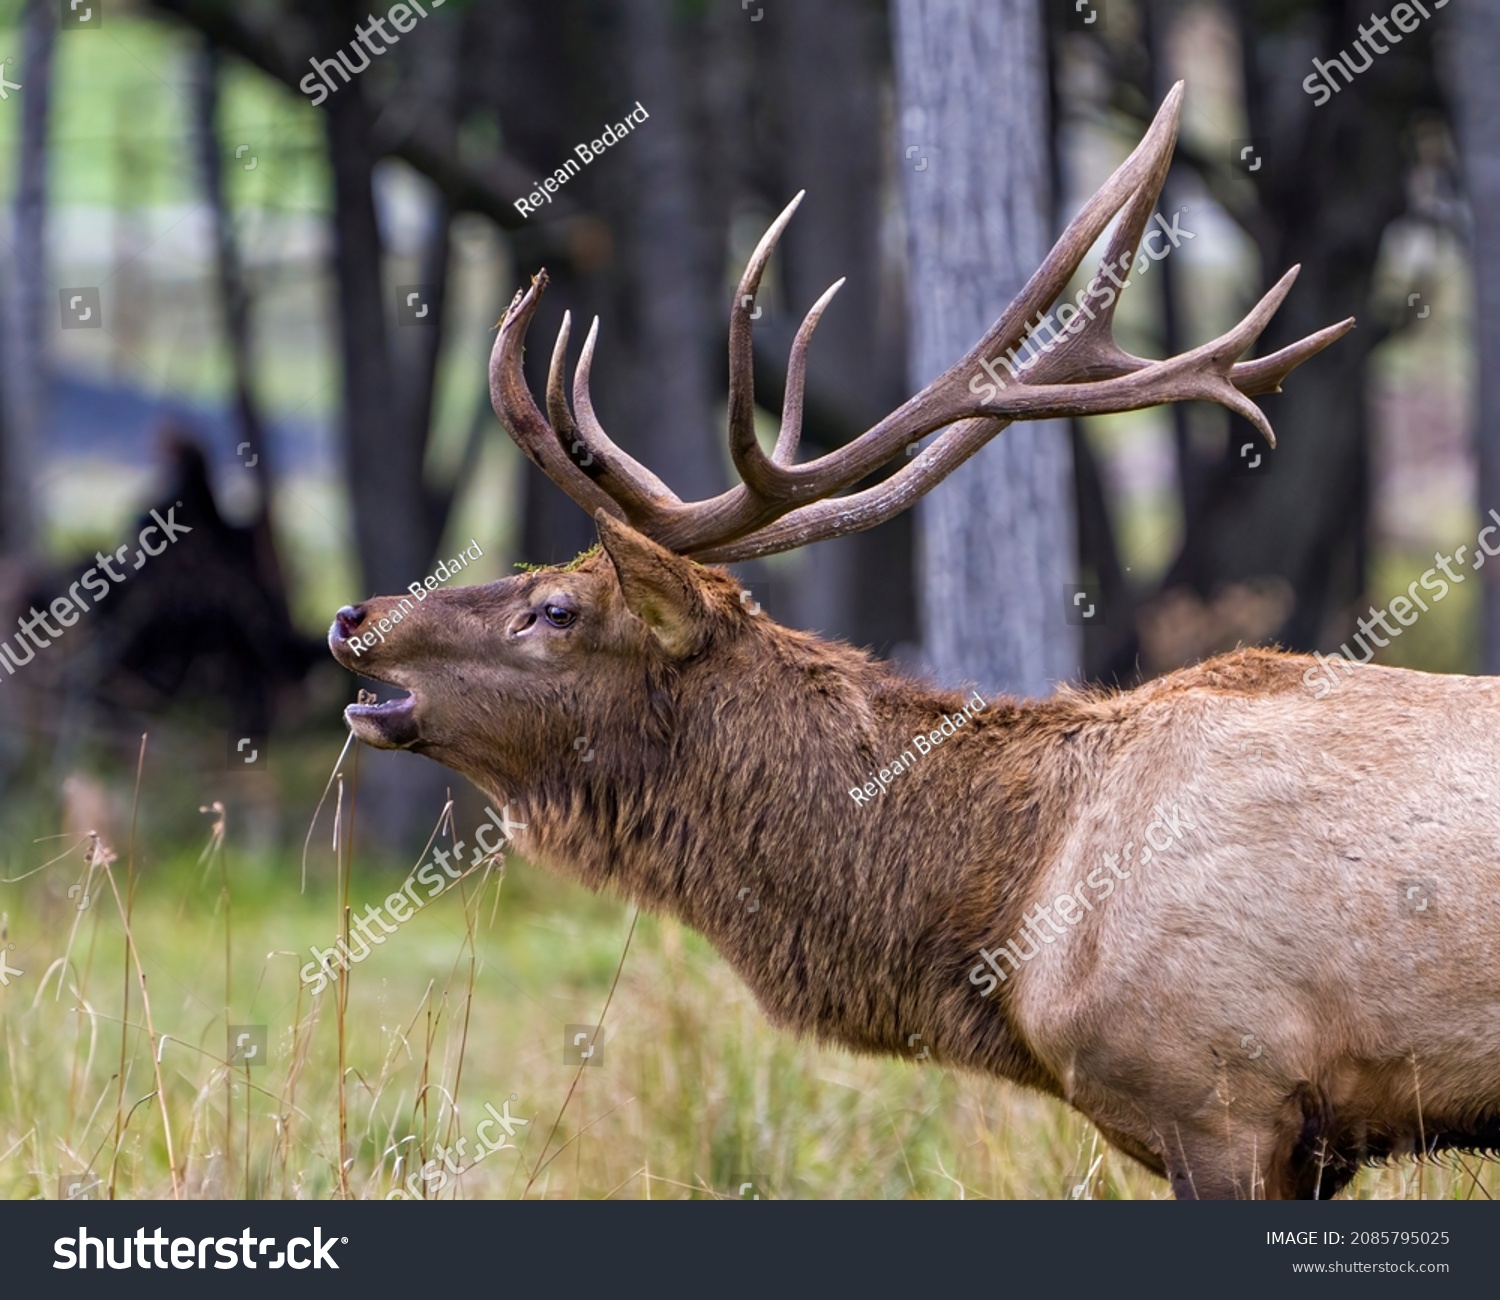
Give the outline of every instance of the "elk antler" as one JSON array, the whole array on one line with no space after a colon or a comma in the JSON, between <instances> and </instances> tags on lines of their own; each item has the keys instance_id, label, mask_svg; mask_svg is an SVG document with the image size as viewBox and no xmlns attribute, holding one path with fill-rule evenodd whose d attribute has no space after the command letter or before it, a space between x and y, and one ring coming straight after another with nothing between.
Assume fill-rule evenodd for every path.
<instances>
[{"instance_id":1,"label":"elk antler","mask_svg":"<svg viewBox=\"0 0 1500 1300\"><path fill-rule=\"evenodd\" d=\"M1289 372L1354 327L1351 317L1261 359L1235 363L1258 338L1297 278L1294 266L1235 328L1208 344L1163 361L1142 360L1118 348L1112 330L1117 294L1095 308L1079 305L1041 352L1005 382L995 366L1022 346L1073 277L1094 241L1119 217L1088 298L1098 298L1099 277L1131 265L1168 173L1181 110L1183 86L1178 82L1164 101L1143 140L1074 218L1025 287L975 347L941 376L855 440L809 463L794 464L802 417L806 356L811 335L842 279L820 297L796 333L789 359L780 433L769 457L760 447L754 429L751 305L773 248L803 196L799 193L769 228L749 260L730 311L728 440L741 484L705 502L685 502L610 439L595 416L588 387L598 319L586 338L574 380L571 411L562 380L571 324L566 314L553 351L543 418L523 378L521 360L525 332L548 280L543 270L513 301L500 326L489 368L496 413L527 456L587 510L605 509L668 548L704 561L730 563L873 527L907 508L1012 421L1120 412L1181 400L1212 400L1244 416L1275 446L1271 425L1249 397L1277 391ZM944 432L899 471L868 489L836 496L904 454L908 445L942 428Z\"/></svg>"}]
</instances>

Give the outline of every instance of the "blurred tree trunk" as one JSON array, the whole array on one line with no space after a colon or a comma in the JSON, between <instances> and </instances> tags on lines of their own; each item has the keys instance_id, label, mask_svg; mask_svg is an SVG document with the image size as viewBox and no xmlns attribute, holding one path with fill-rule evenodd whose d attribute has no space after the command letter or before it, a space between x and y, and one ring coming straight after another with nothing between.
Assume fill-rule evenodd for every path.
<instances>
[{"instance_id":1,"label":"blurred tree trunk","mask_svg":"<svg viewBox=\"0 0 1500 1300\"><path fill-rule=\"evenodd\" d=\"M649 116L571 180L559 197L599 219L581 220L549 205L512 237L522 281L540 264L546 234L571 227L574 255L568 264L547 263L552 282L532 325L526 365L534 393L541 393L555 333L565 309L574 317L569 363L574 366L593 315L601 321L591 389L601 420L623 447L658 472L684 497L712 496L726 485L720 389L724 364L713 348L729 310L723 278L725 231L733 192L706 161L730 147L715 131L722 118L717 93L735 53L718 38L723 15L633 0L603 13L585 0L563 0L553 5L518 5L485 12L481 38L491 61L512 70L485 93L502 123L507 147L538 176L547 176L573 157L577 142L594 140L641 104ZM529 462L524 468L523 556L531 562L568 560L594 538L592 522Z\"/></svg>"},{"instance_id":2,"label":"blurred tree trunk","mask_svg":"<svg viewBox=\"0 0 1500 1300\"><path fill-rule=\"evenodd\" d=\"M384 283L384 245L375 202L375 170L379 157L371 111L364 98L365 80L357 77L323 105L333 177L334 258L343 372L344 450L358 552L366 587L373 592L399 591L428 572L447 520L435 516L436 499L426 479L425 465L435 371L441 345L447 264L446 208L442 212L422 273L427 324L405 327L418 339L398 349L390 327L401 318L394 285ZM347 43L356 21L355 9L340 5L338 13L319 16L329 52Z\"/></svg>"},{"instance_id":3,"label":"blurred tree trunk","mask_svg":"<svg viewBox=\"0 0 1500 1300\"><path fill-rule=\"evenodd\" d=\"M1193 151L1201 136L1179 148L1178 161L1195 167L1214 196L1254 240L1260 255L1261 281L1240 303L1241 312L1291 265L1301 264L1300 278L1254 350L1261 356L1350 315L1360 327L1292 375L1283 392L1260 402L1278 433L1278 449L1270 454L1247 423L1228 415L1228 456L1209 464L1191 451L1181 481L1185 539L1152 600L1177 587L1208 602L1229 585L1271 577L1283 579L1295 597L1291 613L1270 636L1288 650L1331 648L1347 635L1346 624L1363 602L1370 503L1369 428L1366 389L1369 358L1392 330L1375 308L1375 272L1389 226L1408 211L1408 166L1413 124L1444 109L1432 58L1433 23L1424 23L1319 106L1301 85L1313 58L1336 59L1368 13L1352 0L1313 0L1294 10L1275 0L1223 0L1240 42L1247 133L1262 163L1253 179L1227 166L1231 139L1209 140L1216 154ZM1143 646L1134 629L1099 675L1122 679L1138 674ZM1261 456L1262 473L1236 474L1243 449ZM1148 61L1137 67L1132 100L1150 92Z\"/></svg>"},{"instance_id":4,"label":"blurred tree trunk","mask_svg":"<svg viewBox=\"0 0 1500 1300\"><path fill-rule=\"evenodd\" d=\"M1127 577L1116 539L1101 463L1090 440L1087 421L1072 418L1067 423L1073 462L1077 533L1077 574L1094 582L1108 616L1103 623L1092 623L1081 629L1081 673L1087 680L1106 678L1116 663L1120 645L1134 640L1135 604L1139 593ZM1050 174L1054 203L1054 226L1060 230L1074 214L1064 206L1068 189L1066 169L1069 140L1064 125L1067 115L1066 60L1070 44L1079 38L1066 33L1066 15L1054 7L1046 25L1049 70ZM1161 5L1175 0L1148 0L1142 13L1143 33L1148 49L1159 43ZM1165 334L1171 339L1174 316L1167 316ZM1162 288L1169 306L1174 300L1165 279ZM1153 109L1161 95L1145 95ZM1161 264L1164 270L1172 263L1170 258Z\"/></svg>"},{"instance_id":5,"label":"blurred tree trunk","mask_svg":"<svg viewBox=\"0 0 1500 1300\"><path fill-rule=\"evenodd\" d=\"M1478 457L1480 514L1500 506L1500 77L1495 76L1494 57L1500 49L1500 10L1493 5L1470 4L1453 10L1458 32L1454 45L1456 78L1455 101L1472 224L1472 258L1475 292L1478 403L1476 441ZM1481 643L1483 672L1500 674L1500 566L1485 565Z\"/></svg>"},{"instance_id":6,"label":"blurred tree trunk","mask_svg":"<svg viewBox=\"0 0 1500 1300\"><path fill-rule=\"evenodd\" d=\"M1369 442L1364 380L1370 354L1389 332L1371 312L1374 271L1386 229L1406 208L1406 175L1398 154L1415 111L1436 106L1428 24L1375 61L1370 71L1319 108L1300 85L1307 49L1335 57L1355 29L1357 10L1343 0L1326 0L1302 31L1287 28L1271 0L1240 0L1238 6L1249 133L1263 157L1251 204L1240 200L1241 216L1260 249L1265 287L1294 263L1303 266L1298 282L1256 348L1262 356L1345 316L1358 316L1359 328L1296 373L1282 394L1264 403L1279 438L1264 475L1235 477L1232 472L1239 449L1260 440L1246 422L1230 418L1230 456L1201 496L1189 502L1184 544L1163 586L1186 585L1205 598L1218 586L1264 575L1282 576L1295 592L1296 604L1277 638L1290 649L1311 650L1332 637L1363 592L1369 495ZM1243 195L1251 182L1235 180Z\"/></svg>"},{"instance_id":7,"label":"blurred tree trunk","mask_svg":"<svg viewBox=\"0 0 1500 1300\"><path fill-rule=\"evenodd\" d=\"M431 429L435 377L442 346L448 267L448 205L435 204L417 272L425 323L401 325L404 301L398 301L398 285L386 283L384 242L376 205L376 167L381 158L373 112L366 100L368 76L340 88L323 106L333 179L334 266L343 375L343 443L358 557L368 593L399 592L431 571L454 495L428 482L425 464ZM395 847L416 844L437 819L446 781L440 770L423 768L415 773L385 753L362 758L367 792L364 815L373 839ZM318 16L322 46L329 54L346 44L362 13L345 4Z\"/></svg>"},{"instance_id":8,"label":"blurred tree trunk","mask_svg":"<svg viewBox=\"0 0 1500 1300\"><path fill-rule=\"evenodd\" d=\"M1153 109L1162 102L1171 89L1175 78L1167 56L1172 18L1181 7L1177 0L1145 0L1142 11L1144 41L1151 71L1149 102ZM1171 256L1155 264L1158 275L1153 286L1160 295L1162 310L1161 356L1175 356L1186 349L1178 298L1179 263ZM1190 444L1189 407L1187 403L1172 403L1165 410L1171 422L1176 453L1181 498L1189 510L1196 501L1202 477ZM1170 173L1162 195L1162 212L1174 209L1172 180Z\"/></svg>"},{"instance_id":9,"label":"blurred tree trunk","mask_svg":"<svg viewBox=\"0 0 1500 1300\"><path fill-rule=\"evenodd\" d=\"M49 0L29 0L22 16L22 55L19 74L10 67L10 80L24 83L11 97L20 99L20 137L13 219L13 241L9 301L4 304L5 347L0 348L0 401L4 407L4 444L0 459L0 485L4 492L0 521L0 540L12 555L33 555L39 544L36 500L47 395L46 341L50 311L57 310L51 300L45 232L47 202L48 136L57 23L56 8Z\"/></svg>"},{"instance_id":10,"label":"blurred tree trunk","mask_svg":"<svg viewBox=\"0 0 1500 1300\"><path fill-rule=\"evenodd\" d=\"M573 146L586 135L582 120L595 116L608 72L597 48L613 34L613 27L590 27L577 0L559 0L546 6L523 4L488 7L475 11L476 38L467 45L465 83L474 86L477 99L503 124L506 146L535 179L549 175L574 155ZM593 258L553 260L541 246L555 219L549 210L534 215L511 238L518 286L545 263L550 283L530 327L524 362L532 393L543 394L553 341L565 311L574 321L569 363L575 363L592 316L600 315L602 339L593 370L593 393L600 406L625 377L621 372L621 340L608 330L617 259L615 242L607 228L593 243ZM529 563L564 563L596 540L592 520L517 450L520 479L518 558ZM558 196L589 208L595 173L587 166ZM502 66L508 69L505 77L485 77L481 69ZM587 138L598 138L602 117Z\"/></svg>"},{"instance_id":11,"label":"blurred tree trunk","mask_svg":"<svg viewBox=\"0 0 1500 1300\"><path fill-rule=\"evenodd\" d=\"M343 380L343 442L359 559L366 587L373 592L398 591L422 576L436 541L429 534L424 508L423 467L425 439L411 437L399 419L383 281L383 250L373 193L376 156L369 139L369 123L355 85L331 97L325 111L334 183L334 255Z\"/></svg>"},{"instance_id":12,"label":"blurred tree trunk","mask_svg":"<svg viewBox=\"0 0 1500 1300\"><path fill-rule=\"evenodd\" d=\"M711 150L714 142L694 138L701 111L701 82L715 75L701 46L705 36L700 20L687 18L685 9L655 0L623 0L628 83L643 90L641 101L651 115L619 149L630 151L620 161L631 168L636 201L622 223L629 249L621 267L627 280L634 321L634 380L625 419L640 461L655 468L684 500L715 496L727 486L715 384L710 376L718 323L729 314L721 277L728 195L701 184L694 172L699 143Z\"/></svg>"},{"instance_id":13,"label":"blurred tree trunk","mask_svg":"<svg viewBox=\"0 0 1500 1300\"><path fill-rule=\"evenodd\" d=\"M785 309L757 352L758 399L769 409L778 411L784 386L786 354L801 314L840 276L848 280L822 321L809 356L803 438L808 457L845 444L905 400L905 333L898 277L885 263L883 237L888 219L883 186L889 140L881 125L890 70L890 31L879 7L862 0L830 0L821 6L794 5L779 13L754 84L767 87L761 111L772 118L763 189L773 212L804 187L808 194L783 239L780 266ZM917 635L913 558L914 520L909 512L876 529L818 544L815 559L797 568L797 598L791 610L777 598L773 615L884 652L898 644L915 642Z\"/></svg>"},{"instance_id":14,"label":"blurred tree trunk","mask_svg":"<svg viewBox=\"0 0 1500 1300\"><path fill-rule=\"evenodd\" d=\"M1049 248L1050 216L1046 69L1040 6L1033 0L994 0L979 7L959 0L894 0L901 151L915 150L903 168L908 228L912 383L924 386L974 344L1036 268ZM1077 671L1080 639L1065 618L1064 588L1076 572L1071 453L1065 423L1016 423L922 501L918 520L920 592L925 657L938 675L948 681L976 680L982 688L1040 697Z\"/></svg>"},{"instance_id":15,"label":"blurred tree trunk","mask_svg":"<svg viewBox=\"0 0 1500 1300\"><path fill-rule=\"evenodd\" d=\"M230 358L239 463L255 478L259 502L253 521L256 565L265 591L283 620L290 621L287 593L274 538L272 487L274 482L272 454L266 440L264 420L255 396L250 296L245 281L224 182L219 129L221 59L216 49L208 42L191 62L189 74L192 107L191 137L201 186L210 206L214 241L214 260L225 338Z\"/></svg>"},{"instance_id":16,"label":"blurred tree trunk","mask_svg":"<svg viewBox=\"0 0 1500 1300\"><path fill-rule=\"evenodd\" d=\"M250 444L242 459L247 464L253 455L255 463L251 470L260 495L260 514L263 518L269 506L271 476L270 453L264 445L264 424L253 390L250 306L225 191L218 125L220 102L220 56L213 46L207 43L192 61L189 74L192 94L192 142L200 183L210 207L214 241L215 271L231 368L233 400L240 442Z\"/></svg>"}]
</instances>

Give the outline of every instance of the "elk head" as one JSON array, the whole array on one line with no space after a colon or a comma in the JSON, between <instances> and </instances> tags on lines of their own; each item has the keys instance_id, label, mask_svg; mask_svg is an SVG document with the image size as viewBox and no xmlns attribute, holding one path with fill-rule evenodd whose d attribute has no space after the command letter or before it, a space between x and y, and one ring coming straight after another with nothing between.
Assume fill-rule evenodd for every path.
<instances>
[{"instance_id":1,"label":"elk head","mask_svg":"<svg viewBox=\"0 0 1500 1300\"><path fill-rule=\"evenodd\" d=\"M567 567L539 569L485 585L425 592L419 597L382 597L339 611L329 636L333 655L348 668L409 691L401 700L350 705L345 715L356 737L377 748L406 748L423 753L487 786L539 772L548 757L577 754L573 744L614 731L640 739L642 724L664 723L670 684L690 661L748 631L737 583L656 545L601 511L597 520L602 546Z\"/></svg>"}]
</instances>

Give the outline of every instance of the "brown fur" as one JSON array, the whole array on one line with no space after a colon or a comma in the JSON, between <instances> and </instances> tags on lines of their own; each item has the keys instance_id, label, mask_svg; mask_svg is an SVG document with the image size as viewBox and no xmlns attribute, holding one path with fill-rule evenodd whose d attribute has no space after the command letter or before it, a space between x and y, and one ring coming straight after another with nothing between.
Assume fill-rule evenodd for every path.
<instances>
[{"instance_id":1,"label":"brown fur","mask_svg":"<svg viewBox=\"0 0 1500 1300\"><path fill-rule=\"evenodd\" d=\"M999 1076L1068 1100L1122 1150L1171 1181L1178 1196L1332 1196L1366 1159L1500 1141L1500 1018L1494 1014L1500 934L1500 872L1497 867L1500 688L1491 681L1362 668L1321 701L1302 682L1313 661L1272 651L1241 650L1119 695L1066 692L1038 704L996 700L863 807L848 792L963 705L964 696L899 676L861 652L750 615L730 575L683 560L604 516L601 551L575 565L429 595L357 658L348 641L401 606L387 597L340 615L329 642L340 663L414 692L411 704L348 711L361 740L426 754L521 810L517 846L530 857L676 917L705 934L746 981L776 1024L863 1052L905 1053L915 1032L938 1061ZM1124 881L985 999L969 977L981 948L1019 935L1023 913L1080 883L1107 855L1141 843L1154 806L1180 807L1197 828ZM551 627L543 611L558 601L577 613L570 627ZM1433 895L1425 912L1402 895L1408 877Z\"/></svg>"}]
</instances>

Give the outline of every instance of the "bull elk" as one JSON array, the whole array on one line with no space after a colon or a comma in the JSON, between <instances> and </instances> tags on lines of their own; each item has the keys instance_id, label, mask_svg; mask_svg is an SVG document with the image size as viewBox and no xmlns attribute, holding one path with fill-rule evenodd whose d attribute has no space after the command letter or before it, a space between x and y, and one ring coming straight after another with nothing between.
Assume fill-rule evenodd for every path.
<instances>
[{"instance_id":1,"label":"bull elk","mask_svg":"<svg viewBox=\"0 0 1500 1300\"><path fill-rule=\"evenodd\" d=\"M1162 362L1132 357L1113 342L1114 294L1071 317L1057 344L1004 386L978 381L1058 297L1113 221L1105 264L1129 266L1157 203L1174 146L1183 88L1174 88L1134 152L1083 207L1017 298L966 357L858 439L806 464L796 462L808 341L837 284L812 307L791 345L780 433L768 456L753 431L750 303L795 199L754 250L731 307L728 445L741 483L713 499L687 503L605 435L590 401L591 329L566 398L567 318L553 350L543 416L521 374L522 342L547 280L540 272L503 316L489 369L495 411L526 455L596 519L601 547L573 563L411 601L387 596L339 611L328 638L339 663L410 693L345 711L353 735L372 746L421 752L525 811L516 847L597 889L610 888L702 931L748 984L773 1023L858 1051L902 1054L916 1032L936 1059L1061 1097L1182 1197L1331 1197L1370 1159L1500 1143L1499 872L1500 695L1493 682L1364 667L1321 700L1303 685L1310 658L1244 649L1117 694L1065 691L1039 702L969 698L899 675L864 652L756 617L723 564L871 527L906 508L1013 420L1092 415L1190 399L1216 401L1275 437L1251 396L1275 392L1289 372L1353 327L1345 320L1262 359L1241 361L1293 284L1294 267L1231 332ZM862 491L858 484L893 460L900 470ZM572 742L587 735L594 761L581 764ZM914 458L907 446L943 431Z\"/></svg>"}]
</instances>

